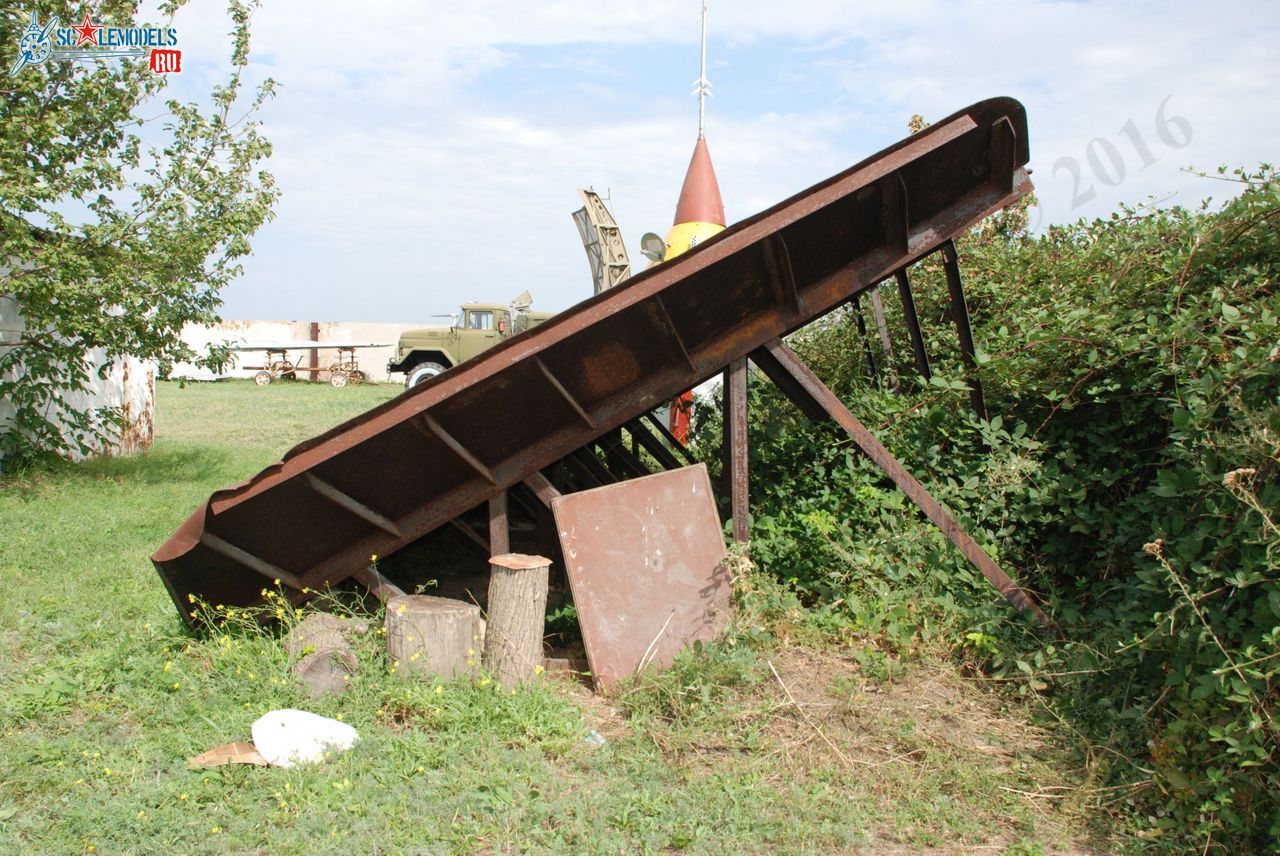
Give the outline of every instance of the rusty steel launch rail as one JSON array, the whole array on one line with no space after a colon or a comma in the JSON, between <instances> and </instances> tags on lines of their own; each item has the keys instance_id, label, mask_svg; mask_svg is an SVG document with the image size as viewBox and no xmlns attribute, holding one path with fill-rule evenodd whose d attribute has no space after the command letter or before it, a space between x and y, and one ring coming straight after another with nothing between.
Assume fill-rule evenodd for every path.
<instances>
[{"instance_id":1,"label":"rusty steel launch rail","mask_svg":"<svg viewBox=\"0 0 1280 856\"><path fill-rule=\"evenodd\" d=\"M982 101L731 228L693 250L583 302L525 333L289 451L282 460L244 482L216 491L151 557L182 615L191 620L190 595L211 604L250 605L276 579L297 600L302 590L336 584L366 569L371 555L386 556L616 430L772 342L838 307L944 245L965 229L1030 192L1026 113L1015 99L999 98Z\"/></svg>"}]
</instances>

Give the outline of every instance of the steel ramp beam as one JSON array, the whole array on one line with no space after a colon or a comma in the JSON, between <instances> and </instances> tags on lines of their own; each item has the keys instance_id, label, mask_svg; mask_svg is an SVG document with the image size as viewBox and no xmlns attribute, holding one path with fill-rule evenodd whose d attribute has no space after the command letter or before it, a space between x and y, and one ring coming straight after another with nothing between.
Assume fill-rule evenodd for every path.
<instances>
[{"instance_id":1,"label":"steel ramp beam","mask_svg":"<svg viewBox=\"0 0 1280 856\"><path fill-rule=\"evenodd\" d=\"M191 598L234 607L258 604L264 576L280 579L295 601L306 599L302 591L338 584L368 565L370 555L388 556L584 447L604 442L620 428L766 344L825 315L1031 191L1025 110L1012 98L982 101L733 227L678 258L647 270L389 401L289 451L282 460L240 484L216 491L151 557L184 620L194 619ZM629 451L613 449L618 465L635 469Z\"/></svg>"}]
</instances>

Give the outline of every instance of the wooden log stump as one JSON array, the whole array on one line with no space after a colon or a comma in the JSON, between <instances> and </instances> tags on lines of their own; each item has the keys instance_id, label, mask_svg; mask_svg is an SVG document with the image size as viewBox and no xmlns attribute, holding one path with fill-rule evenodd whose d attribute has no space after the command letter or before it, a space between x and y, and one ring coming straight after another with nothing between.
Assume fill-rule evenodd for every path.
<instances>
[{"instance_id":1,"label":"wooden log stump","mask_svg":"<svg viewBox=\"0 0 1280 856\"><path fill-rule=\"evenodd\" d=\"M385 613L385 632L388 655L394 671L400 674L437 675L446 679L473 672L478 664L481 641L481 619L479 607L456 600L422 595L399 595L387 599Z\"/></svg>"},{"instance_id":2,"label":"wooden log stump","mask_svg":"<svg viewBox=\"0 0 1280 856\"><path fill-rule=\"evenodd\" d=\"M540 671L543 658L542 646L548 591L550 559L520 554L506 554L490 558L491 574L488 598L488 616L483 659L485 667L495 679L505 686L512 686L532 678Z\"/></svg>"}]
</instances>

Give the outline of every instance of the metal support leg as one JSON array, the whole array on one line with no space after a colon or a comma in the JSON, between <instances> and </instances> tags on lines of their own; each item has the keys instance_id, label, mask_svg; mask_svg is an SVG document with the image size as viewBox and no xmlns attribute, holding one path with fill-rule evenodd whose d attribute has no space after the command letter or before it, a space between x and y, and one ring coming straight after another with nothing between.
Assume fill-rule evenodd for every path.
<instances>
[{"instance_id":1,"label":"metal support leg","mask_svg":"<svg viewBox=\"0 0 1280 856\"><path fill-rule=\"evenodd\" d=\"M975 349L970 320L958 265L958 258L954 243L948 239L942 246L942 253L954 319L956 324L964 362L970 374L969 381L971 403L975 413L979 418L984 420L988 418L982 386L977 374L977 366L975 358Z\"/></svg>"},{"instance_id":2,"label":"metal support leg","mask_svg":"<svg viewBox=\"0 0 1280 856\"><path fill-rule=\"evenodd\" d=\"M733 539L740 544L749 541L749 487L748 464L747 391L747 362L745 358L733 361L725 373L724 381L725 389L724 426L725 464L729 479L730 506L733 523Z\"/></svg>"},{"instance_id":3,"label":"metal support leg","mask_svg":"<svg viewBox=\"0 0 1280 856\"><path fill-rule=\"evenodd\" d=\"M619 480L650 475L651 473L642 461L627 448L620 429L616 429L596 440L597 444L603 449L611 464L611 468L618 476Z\"/></svg>"},{"instance_id":4,"label":"metal support leg","mask_svg":"<svg viewBox=\"0 0 1280 856\"><path fill-rule=\"evenodd\" d=\"M508 493L504 490L490 498L488 503L489 523L489 546L491 557L510 553L510 539L508 519Z\"/></svg>"},{"instance_id":5,"label":"metal support leg","mask_svg":"<svg viewBox=\"0 0 1280 856\"><path fill-rule=\"evenodd\" d=\"M918 314L915 304L907 271L903 269L895 273L900 298L911 342L916 368L926 382L932 378L928 355L924 341Z\"/></svg>"},{"instance_id":6,"label":"metal support leg","mask_svg":"<svg viewBox=\"0 0 1280 856\"><path fill-rule=\"evenodd\" d=\"M658 438L654 437L640 420L636 419L626 424L626 429L631 435L633 444L637 443L645 450L666 470L678 469L683 466L680 461Z\"/></svg>"},{"instance_id":7,"label":"metal support leg","mask_svg":"<svg viewBox=\"0 0 1280 856\"><path fill-rule=\"evenodd\" d=\"M1033 599L1006 575L996 563L905 468L782 341L775 339L751 355L751 359L790 398L811 418L832 420L845 430L858 446L946 536L974 566L978 568L1013 606L1029 612L1046 627L1055 627Z\"/></svg>"},{"instance_id":8,"label":"metal support leg","mask_svg":"<svg viewBox=\"0 0 1280 856\"><path fill-rule=\"evenodd\" d=\"M894 392L899 392L900 388L895 363L892 345L887 326L879 285L871 288L870 297L873 314L878 330L880 340L885 359L886 373L889 386Z\"/></svg>"},{"instance_id":9,"label":"metal support leg","mask_svg":"<svg viewBox=\"0 0 1280 856\"><path fill-rule=\"evenodd\" d=\"M661 420L656 417L652 411L645 413L642 417L657 433L660 438L665 441L670 450L684 460L687 465L691 465L697 463L686 447L675 438Z\"/></svg>"},{"instance_id":10,"label":"metal support leg","mask_svg":"<svg viewBox=\"0 0 1280 856\"><path fill-rule=\"evenodd\" d=\"M867 327L861 304L861 294L853 298L852 305L855 316L857 328L862 341L868 379L878 385L879 377L872 351L868 341Z\"/></svg>"}]
</instances>

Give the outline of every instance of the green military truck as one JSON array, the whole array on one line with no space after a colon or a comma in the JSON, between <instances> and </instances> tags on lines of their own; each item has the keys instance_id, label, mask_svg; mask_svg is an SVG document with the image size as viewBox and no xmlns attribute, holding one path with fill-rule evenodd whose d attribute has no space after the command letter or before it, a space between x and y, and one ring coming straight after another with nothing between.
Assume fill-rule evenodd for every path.
<instances>
[{"instance_id":1,"label":"green military truck","mask_svg":"<svg viewBox=\"0 0 1280 856\"><path fill-rule=\"evenodd\" d=\"M412 388L423 381L475 356L513 335L546 321L555 313L529 311L530 300L526 293L509 306L493 303L463 303L459 313L448 317L452 318L450 326L427 327L408 330L400 336L395 359L388 363L388 372L404 372L406 388Z\"/></svg>"}]
</instances>

